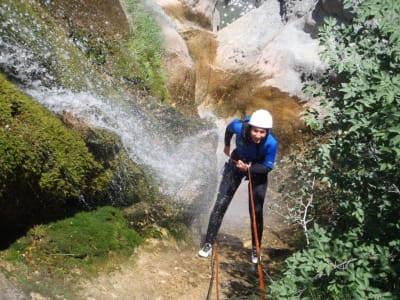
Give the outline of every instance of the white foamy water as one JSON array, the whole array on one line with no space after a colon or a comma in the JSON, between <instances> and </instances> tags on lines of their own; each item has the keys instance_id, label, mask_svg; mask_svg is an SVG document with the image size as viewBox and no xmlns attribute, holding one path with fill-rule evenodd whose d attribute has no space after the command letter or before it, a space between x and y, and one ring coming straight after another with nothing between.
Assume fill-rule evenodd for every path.
<instances>
[{"instance_id":1,"label":"white foamy water","mask_svg":"<svg viewBox=\"0 0 400 300\"><path fill-rule=\"evenodd\" d=\"M215 134L215 130L207 130L194 133L181 139L176 143L170 140L169 136L171 132L167 133L163 128L163 124L156 120L150 115L143 114L127 102L108 101L87 92L74 93L70 91L55 89L27 89L24 91L50 110L58 114L67 113L93 127L106 129L118 135L127 151L134 161L139 161L151 168L159 179L160 186L164 194L173 195L180 199L186 199L201 191L207 183L207 177L212 177L211 173L207 176L206 172L215 169L210 165L212 154L203 151L200 144L206 142ZM185 128L177 128L177 134Z\"/></svg>"},{"instance_id":2,"label":"white foamy water","mask_svg":"<svg viewBox=\"0 0 400 300\"><path fill-rule=\"evenodd\" d=\"M79 120L93 127L109 130L119 136L128 154L135 163L144 165L150 169L153 177L159 184L162 193L173 196L178 201L192 202L199 198L206 202L214 192L216 174L214 141L216 134L216 130L202 127L189 126L188 121L161 104L152 104L155 108L139 106L137 99L123 98L128 96L118 94L110 82L103 81L96 71L71 41L37 20L27 12L21 15L11 1L0 5L0 67L9 77L18 82L19 87L36 101L57 114L67 113ZM68 88L60 89L57 83ZM75 55L75 60L68 59Z\"/></svg>"}]
</instances>

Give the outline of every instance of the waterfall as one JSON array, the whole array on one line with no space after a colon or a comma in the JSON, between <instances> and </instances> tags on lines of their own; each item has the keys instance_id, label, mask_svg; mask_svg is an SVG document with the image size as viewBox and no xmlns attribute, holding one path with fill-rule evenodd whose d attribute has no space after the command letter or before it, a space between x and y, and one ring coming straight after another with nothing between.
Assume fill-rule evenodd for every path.
<instances>
[{"instance_id":1,"label":"waterfall","mask_svg":"<svg viewBox=\"0 0 400 300\"><path fill-rule=\"evenodd\" d=\"M65 37L61 39L57 30L40 23L27 13L23 16L4 3L0 8L0 70L16 81L20 89L51 111L57 114L69 114L92 127L106 129L118 135L131 159L137 163L144 165L150 169L163 194L173 196L176 201L192 202L197 201L209 203L215 190L215 149L216 131L213 125L193 125L203 123L198 120L190 120L155 99L150 98L140 102L133 94L116 91L117 87L100 78L74 44ZM60 75L63 79L60 85Z\"/></svg>"},{"instance_id":2,"label":"waterfall","mask_svg":"<svg viewBox=\"0 0 400 300\"><path fill-rule=\"evenodd\" d=\"M172 120L162 120L145 112L127 100L125 102L109 101L100 96L87 92L81 92L75 93L65 89L29 88L23 90L37 101L55 113L60 114L68 113L92 127L106 129L118 135L131 158L136 162L142 163L149 167L157 177L162 192L175 197L180 200L187 200L203 190L208 184L206 180L211 174L214 167L208 151L213 148L209 143L210 137L216 134L215 129L208 129L186 135L185 126L181 127L178 119L176 124L164 124ZM171 135L183 136L176 141L172 139ZM207 149L203 148L206 143Z\"/></svg>"}]
</instances>

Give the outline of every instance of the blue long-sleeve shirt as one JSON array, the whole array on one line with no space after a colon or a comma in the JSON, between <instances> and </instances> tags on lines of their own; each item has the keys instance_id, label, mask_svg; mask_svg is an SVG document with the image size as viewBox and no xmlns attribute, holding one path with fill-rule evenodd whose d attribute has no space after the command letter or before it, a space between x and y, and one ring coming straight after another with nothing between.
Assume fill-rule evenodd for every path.
<instances>
[{"instance_id":1,"label":"blue long-sleeve shirt","mask_svg":"<svg viewBox=\"0 0 400 300\"><path fill-rule=\"evenodd\" d=\"M246 128L250 126L243 121L235 118L226 128L225 135L225 146L230 146L230 141L234 134L236 135L236 155L238 155L239 159L246 163L251 163L251 172L259 174L266 173L271 170L272 170L275 163L277 153L278 143L276 139L269 130L265 139L258 144L254 143L249 136L249 130ZM248 116L245 121L249 119Z\"/></svg>"}]
</instances>

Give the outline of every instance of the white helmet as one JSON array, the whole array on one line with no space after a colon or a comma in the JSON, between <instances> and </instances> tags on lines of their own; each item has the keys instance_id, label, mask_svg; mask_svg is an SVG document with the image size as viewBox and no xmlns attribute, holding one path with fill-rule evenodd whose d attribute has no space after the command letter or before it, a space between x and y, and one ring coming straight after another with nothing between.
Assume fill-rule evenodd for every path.
<instances>
[{"instance_id":1,"label":"white helmet","mask_svg":"<svg viewBox=\"0 0 400 300\"><path fill-rule=\"evenodd\" d=\"M256 127L268 129L272 128L273 124L273 120L271 115L267 110L261 109L256 111L251 115L249 122L249 125Z\"/></svg>"}]
</instances>

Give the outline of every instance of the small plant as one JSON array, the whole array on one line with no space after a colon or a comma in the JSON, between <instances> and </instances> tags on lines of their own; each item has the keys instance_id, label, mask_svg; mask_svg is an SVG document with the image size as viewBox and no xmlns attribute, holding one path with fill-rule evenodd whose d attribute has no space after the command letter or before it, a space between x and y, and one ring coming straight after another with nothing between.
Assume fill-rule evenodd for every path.
<instances>
[{"instance_id":1,"label":"small plant","mask_svg":"<svg viewBox=\"0 0 400 300\"><path fill-rule=\"evenodd\" d=\"M166 82L163 68L162 57L164 53L164 44L161 33L161 29L151 11L145 8L145 4L137 0L126 0L121 2L127 15L130 24L131 36L127 42L120 49L119 56L116 57L116 69L127 81L137 85L147 87L157 99L168 101L168 92L166 86Z\"/></svg>"}]
</instances>

